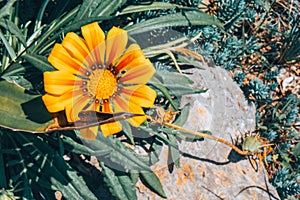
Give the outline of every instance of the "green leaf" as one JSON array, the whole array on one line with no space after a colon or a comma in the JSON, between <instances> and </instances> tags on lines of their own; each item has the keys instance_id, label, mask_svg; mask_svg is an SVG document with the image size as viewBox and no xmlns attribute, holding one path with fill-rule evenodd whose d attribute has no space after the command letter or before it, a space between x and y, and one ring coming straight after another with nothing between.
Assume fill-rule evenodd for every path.
<instances>
[{"instance_id":1,"label":"green leaf","mask_svg":"<svg viewBox=\"0 0 300 200\"><path fill-rule=\"evenodd\" d=\"M42 21L45 11L46 8L49 2L49 0L44 0L44 1L40 7L39 11L36 18L35 24L34 31L36 31L41 27Z\"/></svg>"},{"instance_id":2,"label":"green leaf","mask_svg":"<svg viewBox=\"0 0 300 200\"><path fill-rule=\"evenodd\" d=\"M38 187L46 189L57 190L61 191L64 198L69 199L76 199L80 200L91 199L97 199L94 194L90 191L82 177L78 175L78 172L73 169L59 154L44 141L37 136L32 134L16 133L12 133L11 135L16 136L11 139L15 140L16 145L22 147L22 151L20 155L20 158L25 165L26 172L23 173L26 173L28 177L28 182L32 188Z\"/></svg>"},{"instance_id":3,"label":"green leaf","mask_svg":"<svg viewBox=\"0 0 300 200\"><path fill-rule=\"evenodd\" d=\"M22 32L12 21L5 19L0 19L0 26L4 28L12 34L12 36L17 37L20 41L26 48L26 45L27 47L25 38Z\"/></svg>"},{"instance_id":4,"label":"green leaf","mask_svg":"<svg viewBox=\"0 0 300 200\"><path fill-rule=\"evenodd\" d=\"M135 185L138 181L139 177L139 173L136 171L131 171L130 173L130 177L133 184Z\"/></svg>"},{"instance_id":5,"label":"green leaf","mask_svg":"<svg viewBox=\"0 0 300 200\"><path fill-rule=\"evenodd\" d=\"M216 18L200 11L186 11L186 12L170 14L147 20L143 22L135 24L126 28L130 34L136 34L150 31L155 29L164 28L172 26L187 26L187 27L203 25L214 25L223 28L223 27L219 20Z\"/></svg>"},{"instance_id":6,"label":"green leaf","mask_svg":"<svg viewBox=\"0 0 300 200\"><path fill-rule=\"evenodd\" d=\"M133 200L137 199L135 188L134 184L132 182L130 177L124 172L117 171L105 166L103 163L100 163L101 169L102 167L102 172L104 176L104 181L107 185L112 195L118 199L123 200Z\"/></svg>"},{"instance_id":7,"label":"green leaf","mask_svg":"<svg viewBox=\"0 0 300 200\"><path fill-rule=\"evenodd\" d=\"M29 67L28 66L24 66L18 63L14 63L8 67L0 77L11 83L13 83L19 86L28 90L34 89L32 83L28 80L26 75L30 75L30 73L26 73L29 71ZM37 73L33 74L36 75L40 75ZM33 78L32 76L31 78Z\"/></svg>"},{"instance_id":8,"label":"green leaf","mask_svg":"<svg viewBox=\"0 0 300 200\"><path fill-rule=\"evenodd\" d=\"M175 4L168 3L162 2L152 2L151 4L143 5L135 5L129 6L123 9L118 15L122 15L132 13L143 12L151 10L171 9L179 8L182 9L192 9L187 7L186 7Z\"/></svg>"},{"instance_id":9,"label":"green leaf","mask_svg":"<svg viewBox=\"0 0 300 200\"><path fill-rule=\"evenodd\" d=\"M190 110L190 105L185 105L180 112L180 113L179 117L175 120L174 124L179 126L183 126L188 118Z\"/></svg>"},{"instance_id":10,"label":"green leaf","mask_svg":"<svg viewBox=\"0 0 300 200\"><path fill-rule=\"evenodd\" d=\"M200 69L204 69L199 62L199 61L194 58L189 58L189 57L178 54L176 55L177 57L177 62L179 63L191 65L194 67L196 67Z\"/></svg>"},{"instance_id":11,"label":"green leaf","mask_svg":"<svg viewBox=\"0 0 300 200\"><path fill-rule=\"evenodd\" d=\"M152 165L158 162L159 160L160 154L163 147L163 143L160 139L162 138L158 137L155 137L155 138L151 145L149 159L151 160L149 160L151 165ZM168 143L170 142L168 141L167 141Z\"/></svg>"},{"instance_id":12,"label":"green leaf","mask_svg":"<svg viewBox=\"0 0 300 200\"><path fill-rule=\"evenodd\" d=\"M47 60L48 59L44 56L42 56L34 54L27 54L29 53L25 54L21 57L25 59L35 67L41 71L43 72L50 71L54 71L55 69L51 66Z\"/></svg>"},{"instance_id":13,"label":"green leaf","mask_svg":"<svg viewBox=\"0 0 300 200\"><path fill-rule=\"evenodd\" d=\"M15 59L16 58L16 54L14 50L7 40L6 39L2 31L1 30L0 28L0 41L2 40L3 43L11 59Z\"/></svg>"},{"instance_id":14,"label":"green leaf","mask_svg":"<svg viewBox=\"0 0 300 200\"><path fill-rule=\"evenodd\" d=\"M126 136L132 145L134 145L134 138L133 136L131 127L129 123L125 121L121 121L123 131Z\"/></svg>"},{"instance_id":15,"label":"green leaf","mask_svg":"<svg viewBox=\"0 0 300 200\"><path fill-rule=\"evenodd\" d=\"M79 143L70 138L71 137L64 136L62 139L63 144L65 149L69 151L74 153L87 155L92 156L90 155L95 155L95 152L91 149L89 148L85 145ZM105 152L108 153L108 151Z\"/></svg>"},{"instance_id":16,"label":"green leaf","mask_svg":"<svg viewBox=\"0 0 300 200\"><path fill-rule=\"evenodd\" d=\"M167 197L164 191L160 181L158 177L152 172L142 172L144 173L140 173L140 177L142 182L151 189L151 190L159 195L164 198L168 198Z\"/></svg>"},{"instance_id":17,"label":"green leaf","mask_svg":"<svg viewBox=\"0 0 300 200\"><path fill-rule=\"evenodd\" d=\"M41 96L37 95L28 94L25 90L15 85L3 80L0 80L0 127L6 127L13 130L20 130L32 132L39 131L43 131L47 125L53 123L51 114L47 110L41 98Z\"/></svg>"},{"instance_id":18,"label":"green leaf","mask_svg":"<svg viewBox=\"0 0 300 200\"><path fill-rule=\"evenodd\" d=\"M176 72L172 72L165 70L159 70L155 75L156 78L160 80L165 84L174 84L174 83L182 85L189 85L194 83L194 81L193 81L186 76L178 73Z\"/></svg>"},{"instance_id":19,"label":"green leaf","mask_svg":"<svg viewBox=\"0 0 300 200\"><path fill-rule=\"evenodd\" d=\"M167 98L175 111L179 110L178 109L178 106L176 104L173 100L171 95L170 94L168 90L164 85L160 83L156 83L151 81L149 81L149 84L153 86L160 91L161 91L164 97Z\"/></svg>"},{"instance_id":20,"label":"green leaf","mask_svg":"<svg viewBox=\"0 0 300 200\"><path fill-rule=\"evenodd\" d=\"M168 89L169 93L178 97L189 94L192 94L203 93L207 91L207 89L204 89L196 88L186 85L176 84L178 83L177 81L175 85L175 83L173 84L164 84L164 87Z\"/></svg>"},{"instance_id":21,"label":"green leaf","mask_svg":"<svg viewBox=\"0 0 300 200\"><path fill-rule=\"evenodd\" d=\"M169 145L169 154L168 158L170 159L168 162L168 164L174 163L175 166L179 168L180 166L180 155L179 151L178 142L175 136L171 134L169 134L168 137L171 144L172 144L174 145Z\"/></svg>"},{"instance_id":22,"label":"green leaf","mask_svg":"<svg viewBox=\"0 0 300 200\"><path fill-rule=\"evenodd\" d=\"M13 8L11 8L16 1L17 0L9 0L6 4L5 6L0 9L0 19L6 17L6 16L11 14L11 9Z\"/></svg>"},{"instance_id":23,"label":"green leaf","mask_svg":"<svg viewBox=\"0 0 300 200\"><path fill-rule=\"evenodd\" d=\"M77 13L79 9L79 6L78 6L71 11L67 13L64 17L56 19L52 23L48 25L48 29L45 30L43 34L38 37L37 42L31 49L29 46L30 52L35 53L36 53L38 49L39 49L47 44L51 43L51 41L49 41L50 36L53 34L54 34L60 29L70 22L74 17Z\"/></svg>"},{"instance_id":24,"label":"green leaf","mask_svg":"<svg viewBox=\"0 0 300 200\"><path fill-rule=\"evenodd\" d=\"M194 83L193 81L186 76L182 74L180 74L176 72L170 72L165 70L163 71L157 71L159 72L154 75L160 80L162 80L163 85L167 88L170 94L179 97L183 95L189 94L202 93L207 91L207 89L201 89L192 87L191 84Z\"/></svg>"},{"instance_id":25,"label":"green leaf","mask_svg":"<svg viewBox=\"0 0 300 200\"><path fill-rule=\"evenodd\" d=\"M81 5L76 17L75 16L75 21L85 18L90 17L97 7L101 1L102 0L84 0L82 4Z\"/></svg>"},{"instance_id":26,"label":"green leaf","mask_svg":"<svg viewBox=\"0 0 300 200\"><path fill-rule=\"evenodd\" d=\"M127 0L110 0L108 1L102 1L95 11L92 12L95 13L91 16L109 16L113 13L117 11L117 9L123 5L126 1Z\"/></svg>"},{"instance_id":27,"label":"green leaf","mask_svg":"<svg viewBox=\"0 0 300 200\"><path fill-rule=\"evenodd\" d=\"M95 152L103 150L106 150L110 152L109 154L103 156L101 155L95 155L98 159L105 163L105 165L109 166L111 168L118 169L119 171L134 170L140 171L144 170L145 171L149 171L151 170L149 166L143 161L142 161L134 151L125 146L122 142L117 139L110 137L104 137L100 132L96 140L85 140L84 143L86 145ZM80 132L76 130L76 133L80 134ZM121 163L119 162L122 161Z\"/></svg>"}]
</instances>

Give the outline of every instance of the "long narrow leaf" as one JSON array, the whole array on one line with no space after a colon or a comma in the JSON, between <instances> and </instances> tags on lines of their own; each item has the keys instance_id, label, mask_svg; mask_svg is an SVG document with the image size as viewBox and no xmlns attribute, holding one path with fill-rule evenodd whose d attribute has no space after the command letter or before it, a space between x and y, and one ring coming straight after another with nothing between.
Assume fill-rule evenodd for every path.
<instances>
[{"instance_id":1,"label":"long narrow leaf","mask_svg":"<svg viewBox=\"0 0 300 200\"><path fill-rule=\"evenodd\" d=\"M159 195L164 198L168 198L167 197L164 191L160 181L158 177L152 172L143 172L145 173L140 173L140 177L142 182L146 185L153 191Z\"/></svg>"},{"instance_id":2,"label":"long narrow leaf","mask_svg":"<svg viewBox=\"0 0 300 200\"><path fill-rule=\"evenodd\" d=\"M36 31L41 27L42 19L44 15L45 10L49 2L49 0L44 0L43 4L42 4L40 9L38 13L37 19L36 19L34 31Z\"/></svg>"},{"instance_id":3,"label":"long narrow leaf","mask_svg":"<svg viewBox=\"0 0 300 200\"><path fill-rule=\"evenodd\" d=\"M10 45L8 41L6 39L2 31L0 29L0 38L2 41L5 47L11 58L12 59L16 58L16 54L14 50Z\"/></svg>"},{"instance_id":4,"label":"long narrow leaf","mask_svg":"<svg viewBox=\"0 0 300 200\"><path fill-rule=\"evenodd\" d=\"M140 159L135 152L124 145L123 143L116 139L109 137L100 136L95 140L91 140L85 141L85 145L86 145L90 148L96 152L96 151L103 150L110 150L110 154L106 156L97 156L98 159L102 161L108 166L112 168L120 170L120 171L125 170L149 171L151 170L149 166ZM120 160L122 160L122 163L120 163ZM78 132L80 131L75 131Z\"/></svg>"},{"instance_id":5,"label":"long narrow leaf","mask_svg":"<svg viewBox=\"0 0 300 200\"><path fill-rule=\"evenodd\" d=\"M5 6L0 9L0 19L10 14L11 14L11 8L16 1L17 0L9 0L6 4Z\"/></svg>"},{"instance_id":6,"label":"long narrow leaf","mask_svg":"<svg viewBox=\"0 0 300 200\"><path fill-rule=\"evenodd\" d=\"M113 13L121 6L127 1L125 0L110 0L108 1L102 1L96 10L95 10L93 15L91 16L109 16Z\"/></svg>"},{"instance_id":7,"label":"long narrow leaf","mask_svg":"<svg viewBox=\"0 0 300 200\"><path fill-rule=\"evenodd\" d=\"M95 9L101 1L102 0L84 0L80 7L80 8L75 18L76 21L82 19L86 18L91 16L91 13L95 11ZM105 2L107 2L106 0Z\"/></svg>"},{"instance_id":8,"label":"long narrow leaf","mask_svg":"<svg viewBox=\"0 0 300 200\"><path fill-rule=\"evenodd\" d=\"M76 7L65 16L56 20L51 24L50 24L48 29L44 32L44 34L39 37L38 40L37 44L33 47L32 47L31 51L32 53L36 53L36 52L40 47L44 45L46 40L48 40L50 35L55 33L58 30L70 22L74 17L78 11L79 7Z\"/></svg>"},{"instance_id":9,"label":"long narrow leaf","mask_svg":"<svg viewBox=\"0 0 300 200\"><path fill-rule=\"evenodd\" d=\"M179 26L186 26L191 27L189 26L210 25L214 25L223 28L223 27L219 20L216 18L200 11L188 11L186 12L170 14L163 16L147 20L143 22L135 24L126 28L131 34L136 34L150 31L155 29L164 28L172 26L172 27Z\"/></svg>"},{"instance_id":10,"label":"long narrow leaf","mask_svg":"<svg viewBox=\"0 0 300 200\"><path fill-rule=\"evenodd\" d=\"M43 72L49 71L53 71L55 70L48 62L46 57L38 55L32 54L27 54L29 53L25 54L22 57L32 64L32 65L38 69Z\"/></svg>"},{"instance_id":11,"label":"long narrow leaf","mask_svg":"<svg viewBox=\"0 0 300 200\"><path fill-rule=\"evenodd\" d=\"M137 199L136 193L134 185L131 180L131 179L126 173L113 170L108 167L107 167L102 163L100 163L101 169L102 167L102 172L104 176L104 180L108 187L112 195L118 199L123 200L133 200Z\"/></svg>"},{"instance_id":12,"label":"long narrow leaf","mask_svg":"<svg viewBox=\"0 0 300 200\"><path fill-rule=\"evenodd\" d=\"M12 21L4 19L0 19L0 26L4 28L12 34L12 36L13 36L17 37L24 46L26 46L26 41L24 36L22 32Z\"/></svg>"},{"instance_id":13,"label":"long narrow leaf","mask_svg":"<svg viewBox=\"0 0 300 200\"><path fill-rule=\"evenodd\" d=\"M182 9L186 9L191 10L191 7L185 7L180 5L168 3L162 2L152 2L151 4L143 5L132 5L125 8L117 15L121 15L134 13L147 11L152 10L170 9L175 9L177 8Z\"/></svg>"},{"instance_id":14,"label":"long narrow leaf","mask_svg":"<svg viewBox=\"0 0 300 200\"><path fill-rule=\"evenodd\" d=\"M41 155L42 160L37 160L35 164L40 167L40 173L47 177L47 180L53 185L53 189L57 189L61 191L64 197L68 199L76 199L80 200L91 199L97 199L93 193L89 189L85 184L84 179L78 175L76 171L71 168L57 152L44 142L35 137L35 135L29 135L27 138L25 135L19 134L19 137L15 138L22 142L24 141L29 144L24 149L24 155L27 155L35 149L37 149L37 155ZM47 157L47 160L42 158Z\"/></svg>"}]
</instances>

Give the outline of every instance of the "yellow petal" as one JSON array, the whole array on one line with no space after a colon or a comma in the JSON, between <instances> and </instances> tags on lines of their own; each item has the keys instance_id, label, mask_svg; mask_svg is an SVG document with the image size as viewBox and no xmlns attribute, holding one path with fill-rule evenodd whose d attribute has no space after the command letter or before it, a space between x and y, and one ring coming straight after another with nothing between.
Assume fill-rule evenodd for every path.
<instances>
[{"instance_id":1,"label":"yellow petal","mask_svg":"<svg viewBox=\"0 0 300 200\"><path fill-rule=\"evenodd\" d=\"M136 85L134 86L129 86L121 88L121 93L128 101L132 102L137 105L144 107L152 107L156 98L156 92L148 86L144 85Z\"/></svg>"},{"instance_id":2,"label":"yellow petal","mask_svg":"<svg viewBox=\"0 0 300 200\"><path fill-rule=\"evenodd\" d=\"M114 106L116 112L129 112L139 114L144 114L144 113L143 109L139 106L131 102L127 101L119 96L116 96L113 100L114 104L115 108ZM133 126L137 127L139 126L147 119L146 116L136 116L138 117L133 117L126 120L127 121Z\"/></svg>"},{"instance_id":3,"label":"yellow petal","mask_svg":"<svg viewBox=\"0 0 300 200\"><path fill-rule=\"evenodd\" d=\"M144 84L148 82L151 78L155 72L155 69L150 61L147 58L147 64L142 65L131 68L124 74L122 76L119 81L120 83L125 84Z\"/></svg>"},{"instance_id":4,"label":"yellow petal","mask_svg":"<svg viewBox=\"0 0 300 200\"><path fill-rule=\"evenodd\" d=\"M67 92L60 96L59 96L48 94L43 95L42 98L46 107L47 108L49 112L56 112L64 110L65 108L68 104L72 104L73 98L73 97L78 95L82 95L82 90L74 90L76 91L71 91Z\"/></svg>"},{"instance_id":5,"label":"yellow petal","mask_svg":"<svg viewBox=\"0 0 300 200\"><path fill-rule=\"evenodd\" d=\"M145 64L145 62L147 62L145 57L139 45L135 44L131 44L124 54L118 62L117 64L113 64L117 66L116 67L117 72L119 72L135 66L139 66Z\"/></svg>"},{"instance_id":6,"label":"yellow petal","mask_svg":"<svg viewBox=\"0 0 300 200\"><path fill-rule=\"evenodd\" d=\"M90 97L87 95L81 95L83 96L74 97L72 103L67 105L65 109L66 111L66 115L68 123L69 122L73 122L79 120L78 113L85 109L89 109L90 107L88 105L90 101Z\"/></svg>"},{"instance_id":7,"label":"yellow petal","mask_svg":"<svg viewBox=\"0 0 300 200\"><path fill-rule=\"evenodd\" d=\"M67 71L55 71L51 72L46 72L42 75L44 75L44 88L46 92L51 94L54 95L61 95L68 91L72 90L74 87L83 84L78 81L75 80L77 79L74 75Z\"/></svg>"},{"instance_id":8,"label":"yellow petal","mask_svg":"<svg viewBox=\"0 0 300 200\"><path fill-rule=\"evenodd\" d=\"M81 136L84 138L82 139L91 140L95 140L98 132L98 128L100 127L96 126L95 127L91 127L83 129L80 130Z\"/></svg>"},{"instance_id":9,"label":"yellow petal","mask_svg":"<svg viewBox=\"0 0 300 200\"><path fill-rule=\"evenodd\" d=\"M94 63L94 61L87 46L82 38L72 32L71 32L67 34L62 43L63 46L73 58L77 59L80 62L89 67L93 65Z\"/></svg>"},{"instance_id":10,"label":"yellow petal","mask_svg":"<svg viewBox=\"0 0 300 200\"><path fill-rule=\"evenodd\" d=\"M100 27L97 22L95 22L81 27L82 34L91 53L92 52L94 56L94 57L98 64L104 64L105 46L105 35L104 33Z\"/></svg>"},{"instance_id":11,"label":"yellow petal","mask_svg":"<svg viewBox=\"0 0 300 200\"><path fill-rule=\"evenodd\" d=\"M118 133L122 130L122 126L120 122L111 122L113 123L109 123L101 125L100 124L100 128L104 136L108 136L113 134Z\"/></svg>"},{"instance_id":12,"label":"yellow petal","mask_svg":"<svg viewBox=\"0 0 300 200\"><path fill-rule=\"evenodd\" d=\"M100 126L101 130L104 136L108 136L119 132L122 130L122 126L120 122L111 122L113 123L109 123L101 125ZM103 108L103 112L112 113L113 111L112 112L112 107L110 103L108 102L104 102L103 105L102 110Z\"/></svg>"},{"instance_id":13,"label":"yellow petal","mask_svg":"<svg viewBox=\"0 0 300 200\"><path fill-rule=\"evenodd\" d=\"M63 71L69 71L70 73L77 74L81 71L82 68L81 63L76 60L72 58L65 48L60 44L55 44L55 45L50 54L48 58L48 61L57 69Z\"/></svg>"},{"instance_id":14,"label":"yellow petal","mask_svg":"<svg viewBox=\"0 0 300 200\"><path fill-rule=\"evenodd\" d=\"M115 60L120 58L126 47L128 39L127 31L124 30L116 27L113 27L108 33L106 41L106 63L108 66Z\"/></svg>"}]
</instances>

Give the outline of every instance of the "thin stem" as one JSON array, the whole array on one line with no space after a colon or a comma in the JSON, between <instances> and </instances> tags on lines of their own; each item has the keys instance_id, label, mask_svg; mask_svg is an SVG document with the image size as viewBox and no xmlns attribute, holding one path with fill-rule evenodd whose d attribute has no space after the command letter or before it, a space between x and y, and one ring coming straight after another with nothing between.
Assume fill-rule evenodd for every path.
<instances>
[{"instance_id":1,"label":"thin stem","mask_svg":"<svg viewBox=\"0 0 300 200\"><path fill-rule=\"evenodd\" d=\"M241 150L237 147L231 143L220 138L214 136L199 132L194 131L187 129L184 128L167 122L163 122L164 125L174 129L188 133L194 135L202 137L208 139L214 140L222 143L230 147L235 150L235 151L241 155L249 155L249 152L247 151L243 151Z\"/></svg>"}]
</instances>

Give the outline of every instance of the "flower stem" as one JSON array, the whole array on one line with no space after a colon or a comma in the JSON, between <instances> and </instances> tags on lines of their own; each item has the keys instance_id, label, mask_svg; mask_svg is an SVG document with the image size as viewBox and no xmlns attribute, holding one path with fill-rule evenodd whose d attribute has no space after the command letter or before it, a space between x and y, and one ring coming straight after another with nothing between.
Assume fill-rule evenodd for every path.
<instances>
[{"instance_id":1,"label":"flower stem","mask_svg":"<svg viewBox=\"0 0 300 200\"><path fill-rule=\"evenodd\" d=\"M241 155L249 155L249 151L243 151L238 148L238 147L227 141L217 137L203 133L195 131L190 130L173 124L168 122L163 122L163 125L167 126L174 129L188 133L194 135L202 137L208 139L214 140L222 143L230 147L235 150L235 151Z\"/></svg>"}]
</instances>

